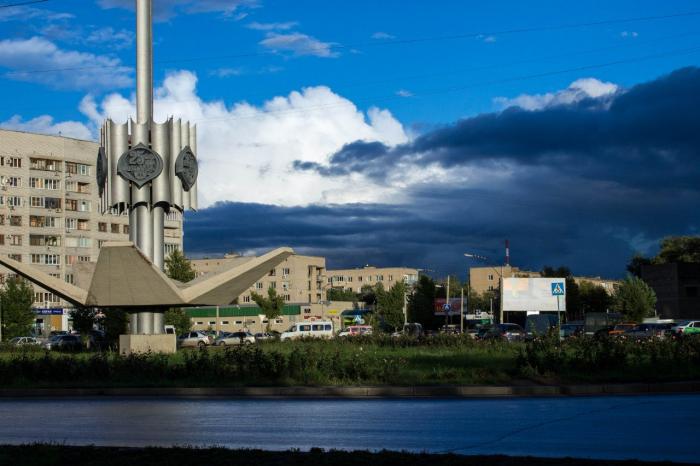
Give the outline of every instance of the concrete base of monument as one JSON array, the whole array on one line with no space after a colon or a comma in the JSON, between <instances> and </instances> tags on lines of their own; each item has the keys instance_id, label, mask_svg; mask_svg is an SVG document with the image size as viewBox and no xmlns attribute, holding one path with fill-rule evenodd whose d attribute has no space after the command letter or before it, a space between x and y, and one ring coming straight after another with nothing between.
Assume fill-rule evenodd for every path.
<instances>
[{"instance_id":1,"label":"concrete base of monument","mask_svg":"<svg viewBox=\"0 0 700 466\"><path fill-rule=\"evenodd\" d=\"M176 335L172 334L162 334L160 335L120 335L119 340L119 350L121 355L128 355L134 353L158 353L171 354L176 352L177 348Z\"/></svg>"}]
</instances>

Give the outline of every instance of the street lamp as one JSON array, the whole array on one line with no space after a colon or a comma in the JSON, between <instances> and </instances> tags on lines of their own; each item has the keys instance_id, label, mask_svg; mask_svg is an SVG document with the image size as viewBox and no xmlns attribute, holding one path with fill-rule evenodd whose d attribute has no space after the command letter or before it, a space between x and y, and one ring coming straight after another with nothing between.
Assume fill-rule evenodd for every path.
<instances>
[{"instance_id":1,"label":"street lamp","mask_svg":"<svg viewBox=\"0 0 700 466\"><path fill-rule=\"evenodd\" d=\"M489 258L485 256L480 255L471 253L464 253L465 257L481 261L486 263L491 262ZM502 290L503 278L503 265L500 266L500 272L492 265L487 265L490 267L498 274L499 278L499 287L498 289L500 294ZM499 305L500 309L499 316L499 323L503 323L503 308L502 303L499 299ZM491 296L491 312L493 316L493 299Z\"/></svg>"}]
</instances>

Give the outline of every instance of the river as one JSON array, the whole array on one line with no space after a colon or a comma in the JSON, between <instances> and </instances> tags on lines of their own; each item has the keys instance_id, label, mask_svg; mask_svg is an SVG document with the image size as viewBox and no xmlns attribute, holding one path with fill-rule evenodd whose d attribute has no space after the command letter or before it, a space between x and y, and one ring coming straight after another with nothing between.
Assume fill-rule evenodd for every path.
<instances>
[{"instance_id":1,"label":"river","mask_svg":"<svg viewBox=\"0 0 700 466\"><path fill-rule=\"evenodd\" d=\"M50 442L78 445L132 446L165 446L182 445L283 450L292 448L381 449L478 454L528 455L557 457L566 456L609 459L632 459L700 462L697 444L700 432L700 395L658 396L531 398L449 400L433 399L313 400L299 399L267 400L112 398L65 399L0 399L0 443L11 444Z\"/></svg>"}]
</instances>

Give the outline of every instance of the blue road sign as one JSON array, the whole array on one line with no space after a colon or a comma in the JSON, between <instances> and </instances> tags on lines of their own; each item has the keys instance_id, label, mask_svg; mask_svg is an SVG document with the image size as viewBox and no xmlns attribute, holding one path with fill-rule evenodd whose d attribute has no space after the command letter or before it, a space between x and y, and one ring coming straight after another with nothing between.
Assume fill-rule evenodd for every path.
<instances>
[{"instance_id":1,"label":"blue road sign","mask_svg":"<svg viewBox=\"0 0 700 466\"><path fill-rule=\"evenodd\" d=\"M555 296L562 296L565 294L564 287L564 283L562 282L555 282L551 284L552 295Z\"/></svg>"}]
</instances>

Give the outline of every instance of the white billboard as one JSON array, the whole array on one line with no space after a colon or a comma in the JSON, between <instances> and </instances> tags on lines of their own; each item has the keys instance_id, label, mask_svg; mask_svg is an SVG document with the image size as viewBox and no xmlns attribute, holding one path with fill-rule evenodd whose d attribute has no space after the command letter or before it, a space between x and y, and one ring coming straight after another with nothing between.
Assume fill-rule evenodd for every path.
<instances>
[{"instance_id":1,"label":"white billboard","mask_svg":"<svg viewBox=\"0 0 700 466\"><path fill-rule=\"evenodd\" d=\"M566 311L566 282L564 278L504 278L501 295L503 311Z\"/></svg>"}]
</instances>

